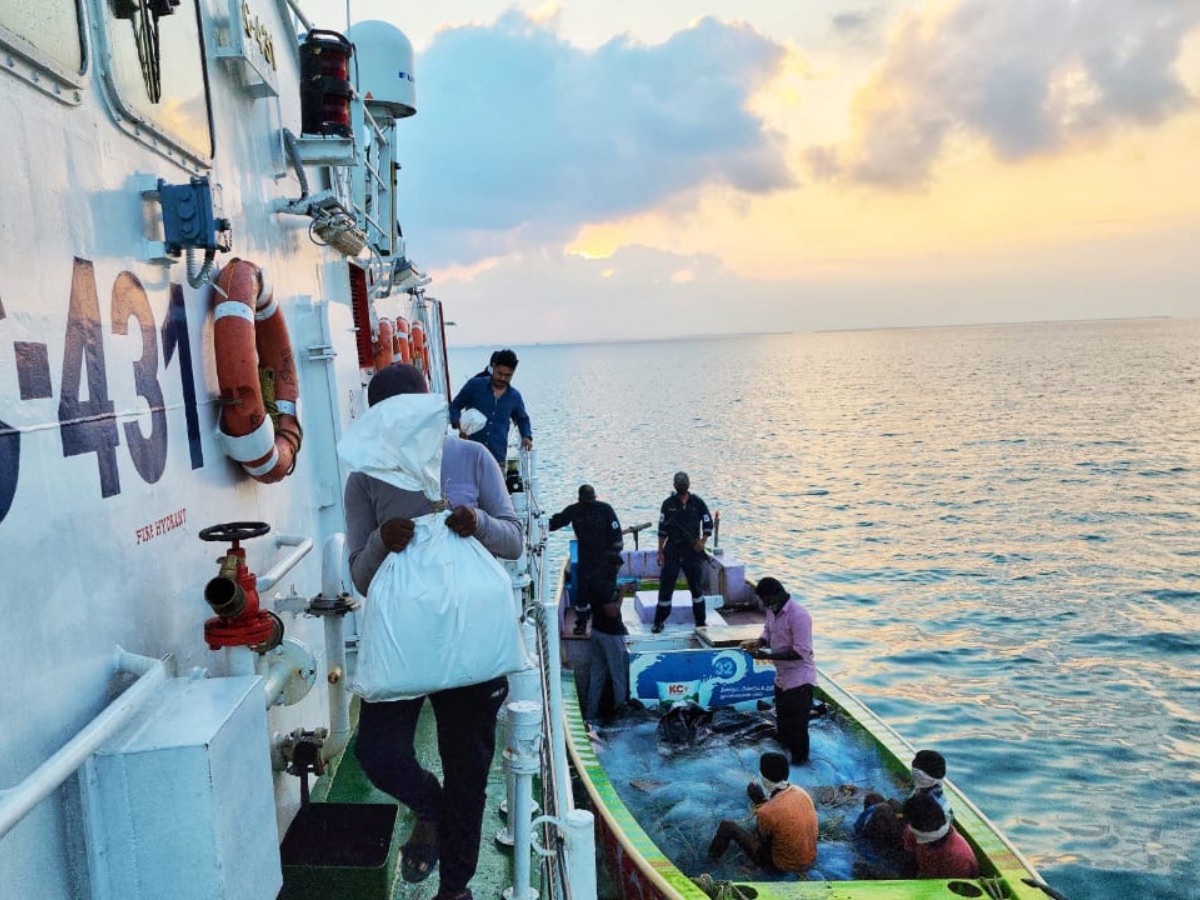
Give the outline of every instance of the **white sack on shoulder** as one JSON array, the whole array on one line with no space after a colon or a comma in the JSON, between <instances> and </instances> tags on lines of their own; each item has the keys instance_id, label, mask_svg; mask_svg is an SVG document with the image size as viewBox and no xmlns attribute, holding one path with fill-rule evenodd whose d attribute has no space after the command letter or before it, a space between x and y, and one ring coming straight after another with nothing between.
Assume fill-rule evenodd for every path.
<instances>
[{"instance_id":1,"label":"white sack on shoulder","mask_svg":"<svg viewBox=\"0 0 1200 900\"><path fill-rule=\"evenodd\" d=\"M372 579L360 621L360 645L358 663L351 690L369 701L407 699L442 690L476 684L530 667L531 663L525 649L519 619L520 612L507 571L475 538L461 538L445 526L446 512L417 517L413 539L403 551L389 554Z\"/></svg>"},{"instance_id":2,"label":"white sack on shoulder","mask_svg":"<svg viewBox=\"0 0 1200 900\"><path fill-rule=\"evenodd\" d=\"M431 500L441 500L440 474L443 442L449 422L448 406L444 398L434 394L405 394L388 398L376 404L351 423L338 444L338 454L350 467L404 490L420 490Z\"/></svg>"}]
</instances>

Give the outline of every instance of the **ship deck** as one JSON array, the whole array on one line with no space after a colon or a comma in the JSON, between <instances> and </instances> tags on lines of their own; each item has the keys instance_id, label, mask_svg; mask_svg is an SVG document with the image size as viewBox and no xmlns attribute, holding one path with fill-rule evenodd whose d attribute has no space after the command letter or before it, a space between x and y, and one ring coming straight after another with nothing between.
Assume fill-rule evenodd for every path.
<instances>
[{"instance_id":1,"label":"ship deck","mask_svg":"<svg viewBox=\"0 0 1200 900\"><path fill-rule=\"evenodd\" d=\"M358 866L314 864L284 865L284 886L278 900L304 900L317 897L330 900L426 900L437 894L439 874L437 867L425 881L411 885L399 877L400 846L407 838L415 818L408 809L371 785L356 760L353 740L341 758L314 784L309 802L315 815L343 804L395 807L397 813L388 844L386 858L380 866ZM476 898L498 898L513 885L512 850L494 839L506 823L500 807L507 794L502 758L504 743L503 719L497 733L497 748L489 775L479 866L470 886ZM423 766L441 776L433 709L426 703L419 719L416 740L417 755ZM363 833L358 839L369 842L374 837ZM357 719L357 700L352 708ZM366 822L371 816L363 815L360 820ZM536 866L533 875L536 888Z\"/></svg>"}]
</instances>

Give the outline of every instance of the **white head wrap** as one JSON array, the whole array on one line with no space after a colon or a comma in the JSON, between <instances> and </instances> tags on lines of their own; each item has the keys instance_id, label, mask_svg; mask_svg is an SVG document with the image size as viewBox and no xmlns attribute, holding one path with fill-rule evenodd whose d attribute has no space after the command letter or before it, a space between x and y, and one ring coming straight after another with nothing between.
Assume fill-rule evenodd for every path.
<instances>
[{"instance_id":1,"label":"white head wrap","mask_svg":"<svg viewBox=\"0 0 1200 900\"><path fill-rule=\"evenodd\" d=\"M910 770L916 791L924 791L942 784L942 779L932 777L922 770L914 766Z\"/></svg>"},{"instance_id":2,"label":"white head wrap","mask_svg":"<svg viewBox=\"0 0 1200 900\"><path fill-rule=\"evenodd\" d=\"M772 796L778 791L786 787L791 783L786 779L777 782L763 777L764 790L768 797Z\"/></svg>"},{"instance_id":3,"label":"white head wrap","mask_svg":"<svg viewBox=\"0 0 1200 900\"><path fill-rule=\"evenodd\" d=\"M910 827L917 844L926 844L934 842L945 836L948 832L950 828L950 822L944 822L942 826L934 831L926 832Z\"/></svg>"}]
</instances>

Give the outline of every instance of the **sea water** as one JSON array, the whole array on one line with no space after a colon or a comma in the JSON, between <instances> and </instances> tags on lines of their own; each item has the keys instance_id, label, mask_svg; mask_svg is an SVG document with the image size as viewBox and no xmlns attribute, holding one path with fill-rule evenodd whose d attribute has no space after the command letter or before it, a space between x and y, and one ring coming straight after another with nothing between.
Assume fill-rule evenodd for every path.
<instances>
[{"instance_id":1,"label":"sea water","mask_svg":"<svg viewBox=\"0 0 1200 900\"><path fill-rule=\"evenodd\" d=\"M521 347L514 384L526 397L540 458L541 503L550 513L575 500L579 483L591 483L626 525L655 520L677 469L689 471L693 491L722 514L718 546L746 563L751 577L777 576L813 614L818 663L914 745L939 749L948 759L948 776L1008 835L1051 885L1073 900L1200 897L1200 319L1147 319ZM491 347L453 351L450 362L455 385L484 366ZM552 535L551 563L565 555L569 534Z\"/></svg>"}]
</instances>

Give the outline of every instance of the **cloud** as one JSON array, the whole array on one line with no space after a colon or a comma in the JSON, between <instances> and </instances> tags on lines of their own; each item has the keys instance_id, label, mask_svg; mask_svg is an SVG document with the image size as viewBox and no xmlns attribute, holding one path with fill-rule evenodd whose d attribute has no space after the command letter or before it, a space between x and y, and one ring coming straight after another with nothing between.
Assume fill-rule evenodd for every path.
<instances>
[{"instance_id":1,"label":"cloud","mask_svg":"<svg viewBox=\"0 0 1200 900\"><path fill-rule=\"evenodd\" d=\"M1200 226L1137 236L1087 234L1073 245L1044 246L962 260L931 258L918 265L880 259L851 275L812 276L785 280L742 278L712 254L684 254L629 244L605 259L556 254L504 259L469 282L456 283L447 295L448 315L459 324L449 334L456 346L655 339L768 331L801 331L1155 315L1195 316L1194 291L1179 289L1200 279L1200 260L1188 250L1200 239Z\"/></svg>"},{"instance_id":2,"label":"cloud","mask_svg":"<svg viewBox=\"0 0 1200 900\"><path fill-rule=\"evenodd\" d=\"M951 140L960 135L983 139L999 159L1010 162L1054 151L1080 138L1102 137L1120 127L1155 125L1195 105L1177 71L1182 43L1200 21L1200 5L1194 0L955 0L905 10L896 21L884 58L855 101L856 139L841 149L835 165L826 148L809 156L819 162L825 178L839 168L858 182L907 188L924 183Z\"/></svg>"},{"instance_id":3,"label":"cloud","mask_svg":"<svg viewBox=\"0 0 1200 900\"><path fill-rule=\"evenodd\" d=\"M840 35L855 36L868 29L872 26L870 14L864 9L837 14L833 17L831 21L834 32Z\"/></svg>"},{"instance_id":4,"label":"cloud","mask_svg":"<svg viewBox=\"0 0 1200 900\"><path fill-rule=\"evenodd\" d=\"M838 44L847 49L865 51L879 49L885 21L885 10L879 6L872 6L842 12L834 15L830 20L830 28L833 38Z\"/></svg>"},{"instance_id":5,"label":"cloud","mask_svg":"<svg viewBox=\"0 0 1200 900\"><path fill-rule=\"evenodd\" d=\"M660 44L646 46L624 35L590 51L575 47L557 35L554 19L536 20L512 9L490 26L473 25L440 31L418 61L418 116L401 127L403 172L399 189L404 224L428 265L501 254L531 242L562 243L583 223L627 216L710 184L726 184L749 194L766 194L792 185L784 141L748 109L748 100L777 71L786 48L748 26L704 18Z\"/></svg>"}]
</instances>

